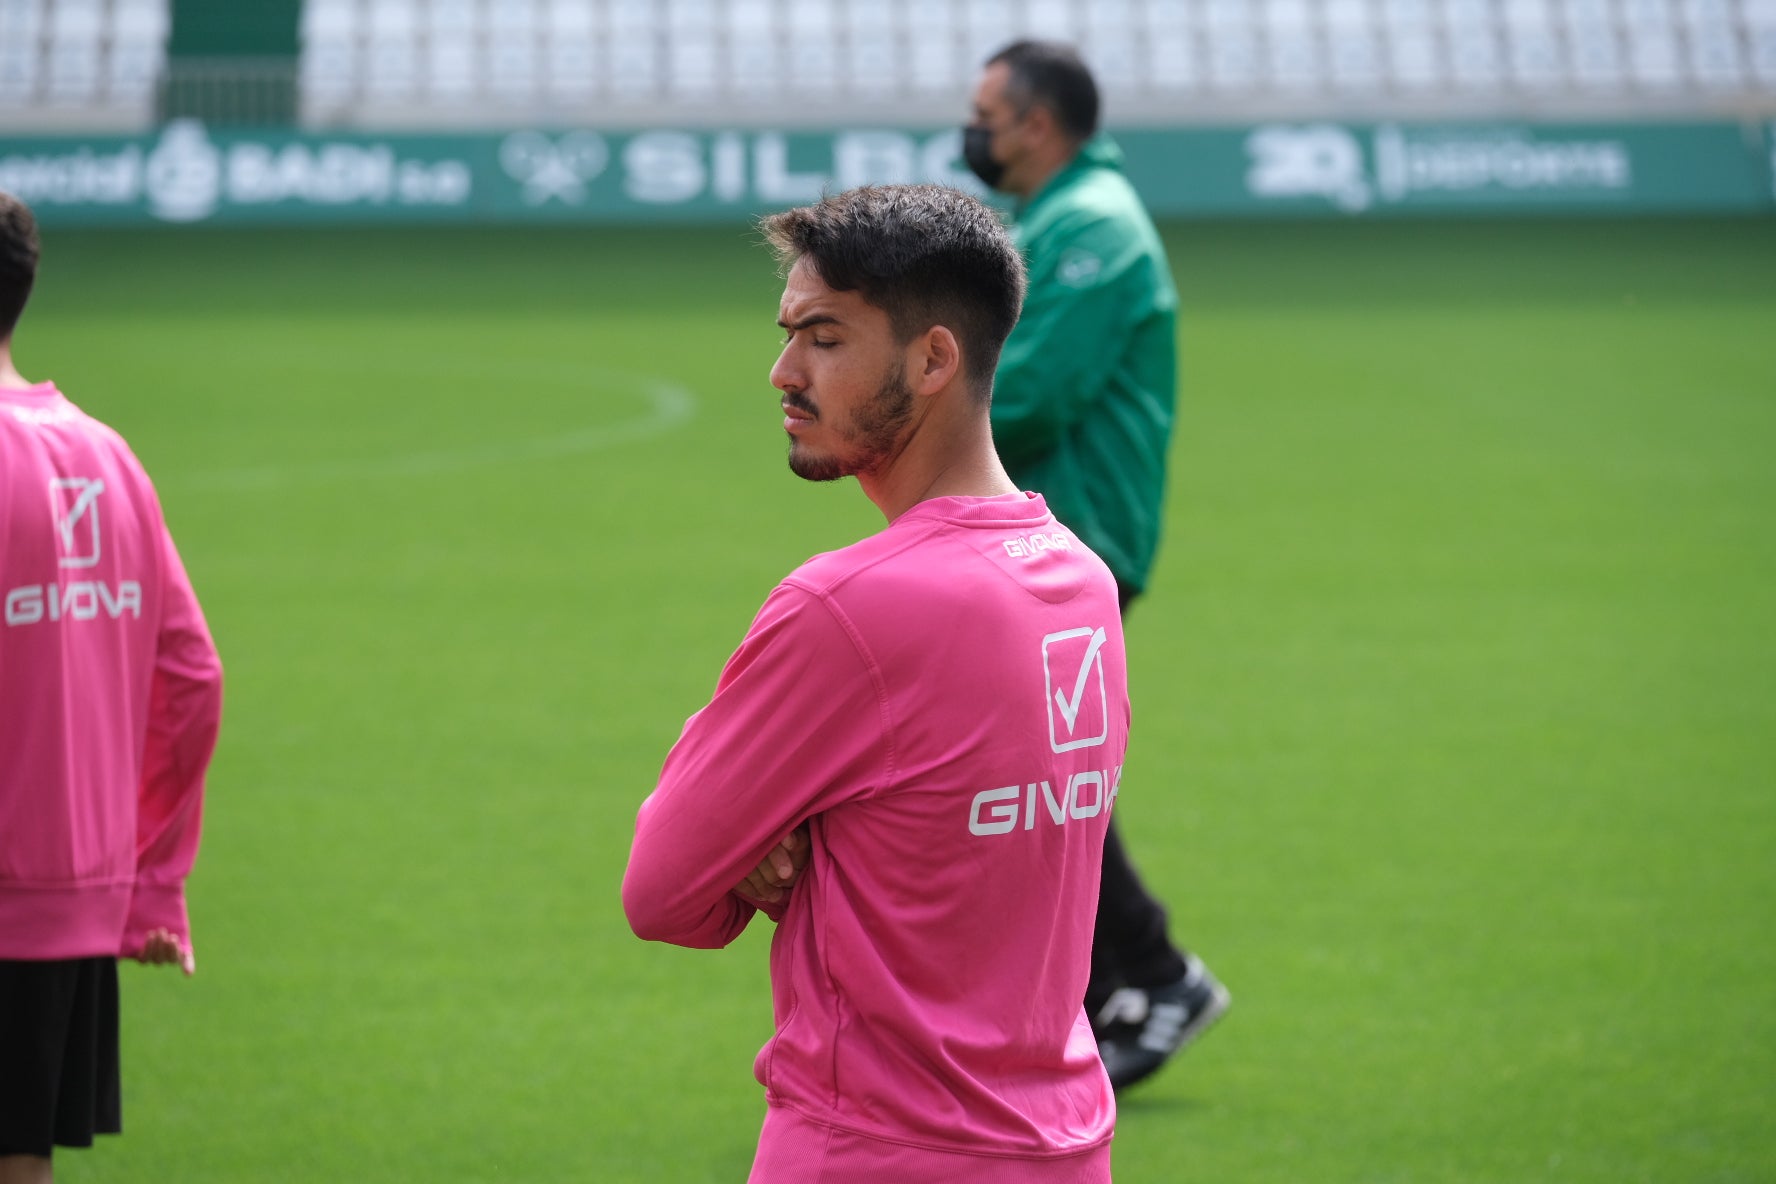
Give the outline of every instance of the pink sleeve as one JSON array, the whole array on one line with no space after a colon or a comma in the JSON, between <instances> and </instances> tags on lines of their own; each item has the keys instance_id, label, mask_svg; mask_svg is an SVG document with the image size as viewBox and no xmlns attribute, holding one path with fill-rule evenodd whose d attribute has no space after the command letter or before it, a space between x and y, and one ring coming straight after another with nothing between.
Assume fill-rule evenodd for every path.
<instances>
[{"instance_id":1,"label":"pink sleeve","mask_svg":"<svg viewBox=\"0 0 1776 1184\"><path fill-rule=\"evenodd\" d=\"M624 907L633 930L642 938L701 948L723 947L740 934L758 907L731 891L791 830L812 815L885 784L890 750L880 678L860 654L851 634L822 599L790 585L780 585L766 602L741 646L729 660L710 704L689 720L665 763L657 788L641 807L623 888Z\"/></svg>"},{"instance_id":2,"label":"pink sleeve","mask_svg":"<svg viewBox=\"0 0 1776 1184\"><path fill-rule=\"evenodd\" d=\"M137 873L121 954L137 956L149 932L162 927L174 932L189 949L190 937L183 884L193 865L199 840L204 777L217 739L221 709L221 666L210 633L173 541L163 526L163 573L162 610L150 696L149 717L138 806Z\"/></svg>"}]
</instances>

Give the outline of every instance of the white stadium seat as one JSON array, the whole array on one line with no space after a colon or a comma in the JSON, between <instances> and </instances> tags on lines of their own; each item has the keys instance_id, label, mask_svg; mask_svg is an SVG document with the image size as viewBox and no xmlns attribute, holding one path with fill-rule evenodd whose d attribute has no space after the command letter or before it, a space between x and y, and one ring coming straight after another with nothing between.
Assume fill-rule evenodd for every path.
<instances>
[{"instance_id":1,"label":"white stadium seat","mask_svg":"<svg viewBox=\"0 0 1776 1184\"><path fill-rule=\"evenodd\" d=\"M589 40L575 39L550 43L545 50L543 89L552 101L565 104L588 102L597 95L599 78L592 46Z\"/></svg>"},{"instance_id":2,"label":"white stadium seat","mask_svg":"<svg viewBox=\"0 0 1776 1184\"><path fill-rule=\"evenodd\" d=\"M365 65L364 87L367 93L379 99L392 100L410 100L417 92L419 80L419 60L417 46L411 38L390 37L374 39L367 43L364 59Z\"/></svg>"},{"instance_id":3,"label":"white stadium seat","mask_svg":"<svg viewBox=\"0 0 1776 1184\"><path fill-rule=\"evenodd\" d=\"M96 45L106 29L106 12L96 0L56 0L48 9L47 34L53 51L66 46L72 56L80 56L79 46Z\"/></svg>"},{"instance_id":4,"label":"white stadium seat","mask_svg":"<svg viewBox=\"0 0 1776 1184\"><path fill-rule=\"evenodd\" d=\"M782 68L779 58L779 47L775 38L760 33L731 38L728 45L728 65L726 74L736 94L743 97L771 96L779 92Z\"/></svg>"},{"instance_id":5,"label":"white stadium seat","mask_svg":"<svg viewBox=\"0 0 1776 1184\"><path fill-rule=\"evenodd\" d=\"M1324 76L1324 65L1317 41L1303 30L1298 32L1274 33L1268 38L1268 76L1273 85L1285 91L1311 90L1319 86Z\"/></svg>"},{"instance_id":6,"label":"white stadium seat","mask_svg":"<svg viewBox=\"0 0 1776 1184\"><path fill-rule=\"evenodd\" d=\"M718 61L716 43L707 36L697 38L687 37L675 38L668 52L668 71L667 88L672 95L684 98L701 99L713 96L718 90Z\"/></svg>"},{"instance_id":7,"label":"white stadium seat","mask_svg":"<svg viewBox=\"0 0 1776 1184\"><path fill-rule=\"evenodd\" d=\"M165 58L162 46L143 41L117 41L111 45L105 65L107 94L113 99L128 103L145 103L151 98Z\"/></svg>"},{"instance_id":8,"label":"white stadium seat","mask_svg":"<svg viewBox=\"0 0 1776 1184\"><path fill-rule=\"evenodd\" d=\"M113 7L110 34L113 40L163 46L170 32L170 14L166 0L119 0Z\"/></svg>"},{"instance_id":9,"label":"white stadium seat","mask_svg":"<svg viewBox=\"0 0 1776 1184\"><path fill-rule=\"evenodd\" d=\"M1690 63L1694 76L1703 87L1713 89L1727 89L1741 86L1745 78L1736 39L1723 30L1699 32L1690 42Z\"/></svg>"},{"instance_id":10,"label":"white stadium seat","mask_svg":"<svg viewBox=\"0 0 1776 1184\"><path fill-rule=\"evenodd\" d=\"M1329 32L1327 46L1329 73L1333 84L1338 90L1361 91L1373 90L1383 83L1382 57L1377 39L1368 28L1346 28Z\"/></svg>"},{"instance_id":11,"label":"white stadium seat","mask_svg":"<svg viewBox=\"0 0 1776 1184\"><path fill-rule=\"evenodd\" d=\"M467 98L475 93L479 82L480 44L475 40L461 35L435 35L426 43L425 88L436 99Z\"/></svg>"},{"instance_id":12,"label":"white stadium seat","mask_svg":"<svg viewBox=\"0 0 1776 1184\"><path fill-rule=\"evenodd\" d=\"M1030 34L1037 37L1064 40L1073 40L1080 34L1076 5L1063 0L1027 0L1027 23Z\"/></svg>"},{"instance_id":13,"label":"white stadium seat","mask_svg":"<svg viewBox=\"0 0 1776 1184\"><path fill-rule=\"evenodd\" d=\"M369 37L382 44L398 41L413 42L420 26L421 11L419 5L409 0L380 0L366 11L365 29Z\"/></svg>"},{"instance_id":14,"label":"white stadium seat","mask_svg":"<svg viewBox=\"0 0 1776 1184\"><path fill-rule=\"evenodd\" d=\"M356 36L359 32L358 7L352 0L309 0L303 6L299 25L301 36L308 41L335 41Z\"/></svg>"},{"instance_id":15,"label":"white stadium seat","mask_svg":"<svg viewBox=\"0 0 1776 1184\"><path fill-rule=\"evenodd\" d=\"M963 8L959 14L963 28L971 35L978 35L1004 43L1008 40L1007 31L1014 23L1014 14L1012 6L1004 0L974 0ZM1106 10L1113 11L1120 7L1116 0L1105 0Z\"/></svg>"},{"instance_id":16,"label":"white stadium seat","mask_svg":"<svg viewBox=\"0 0 1776 1184\"><path fill-rule=\"evenodd\" d=\"M1457 85L1469 89L1488 89L1497 87L1505 76L1502 55L1497 41L1489 28L1470 26L1453 30L1448 40L1448 50L1451 72Z\"/></svg>"},{"instance_id":17,"label":"white stadium seat","mask_svg":"<svg viewBox=\"0 0 1776 1184\"><path fill-rule=\"evenodd\" d=\"M1264 7L1264 23L1274 36L1309 35L1313 25L1311 10L1306 0L1270 0Z\"/></svg>"},{"instance_id":18,"label":"white stadium seat","mask_svg":"<svg viewBox=\"0 0 1776 1184\"><path fill-rule=\"evenodd\" d=\"M1373 15L1368 0L1325 0L1321 14L1323 23L1329 34L1336 34L1360 32L1367 33L1373 29Z\"/></svg>"},{"instance_id":19,"label":"white stadium seat","mask_svg":"<svg viewBox=\"0 0 1776 1184\"><path fill-rule=\"evenodd\" d=\"M1560 43L1552 30L1545 28L1518 27L1511 32L1507 47L1508 72L1511 78L1518 86L1531 90L1550 90L1565 79L1565 66Z\"/></svg>"},{"instance_id":20,"label":"white stadium seat","mask_svg":"<svg viewBox=\"0 0 1776 1184\"><path fill-rule=\"evenodd\" d=\"M1434 12L1429 0L1381 0L1383 23L1391 28L1419 30L1429 27L1433 23Z\"/></svg>"},{"instance_id":21,"label":"white stadium seat","mask_svg":"<svg viewBox=\"0 0 1776 1184\"><path fill-rule=\"evenodd\" d=\"M1161 36L1184 31L1190 27L1189 12L1185 5L1174 0L1146 0L1143 4L1138 1L1136 12L1136 25L1145 29L1154 36Z\"/></svg>"},{"instance_id":22,"label":"white stadium seat","mask_svg":"<svg viewBox=\"0 0 1776 1184\"><path fill-rule=\"evenodd\" d=\"M1443 76L1444 67L1436 40L1427 32L1400 32L1389 39L1387 57L1390 76L1397 85L1407 90L1424 90L1436 87Z\"/></svg>"},{"instance_id":23,"label":"white stadium seat","mask_svg":"<svg viewBox=\"0 0 1776 1184\"><path fill-rule=\"evenodd\" d=\"M1556 22L1549 0L1503 0L1501 7L1502 23L1510 30L1545 30Z\"/></svg>"},{"instance_id":24,"label":"white stadium seat","mask_svg":"<svg viewBox=\"0 0 1776 1184\"><path fill-rule=\"evenodd\" d=\"M830 95L836 89L838 58L832 39L792 39L789 45L789 62L788 81L791 92L812 95Z\"/></svg>"},{"instance_id":25,"label":"white stadium seat","mask_svg":"<svg viewBox=\"0 0 1776 1184\"><path fill-rule=\"evenodd\" d=\"M1569 67L1572 80L1582 87L1605 89L1619 87L1626 77L1621 51L1613 31L1606 26L1585 24L1574 28L1569 36Z\"/></svg>"},{"instance_id":26,"label":"white stadium seat","mask_svg":"<svg viewBox=\"0 0 1776 1184\"><path fill-rule=\"evenodd\" d=\"M1668 29L1654 26L1650 30L1631 26L1627 43L1628 71L1636 84L1649 89L1667 89L1677 86L1684 80L1685 72L1679 43Z\"/></svg>"},{"instance_id":27,"label":"white stadium seat","mask_svg":"<svg viewBox=\"0 0 1776 1184\"><path fill-rule=\"evenodd\" d=\"M1776 89L1776 24L1753 28L1750 40L1750 66L1755 76L1765 89Z\"/></svg>"},{"instance_id":28,"label":"white stadium seat","mask_svg":"<svg viewBox=\"0 0 1776 1184\"><path fill-rule=\"evenodd\" d=\"M1145 64L1136 38L1126 32L1097 32L1082 43L1082 51L1106 94L1114 97L1137 92L1146 82Z\"/></svg>"},{"instance_id":29,"label":"white stadium seat","mask_svg":"<svg viewBox=\"0 0 1776 1184\"><path fill-rule=\"evenodd\" d=\"M100 50L97 42L74 41L53 45L49 54L46 93L53 105L91 103L100 93Z\"/></svg>"},{"instance_id":30,"label":"white stadium seat","mask_svg":"<svg viewBox=\"0 0 1776 1184\"><path fill-rule=\"evenodd\" d=\"M899 89L901 66L897 42L890 36L855 36L848 42L845 66L854 85L862 95L874 97L893 94Z\"/></svg>"},{"instance_id":31,"label":"white stadium seat","mask_svg":"<svg viewBox=\"0 0 1776 1184\"><path fill-rule=\"evenodd\" d=\"M485 21L489 35L495 38L507 38L533 34L543 26L543 15L536 0L486 0ZM376 0L380 3L386 0Z\"/></svg>"},{"instance_id":32,"label":"white stadium seat","mask_svg":"<svg viewBox=\"0 0 1776 1184\"><path fill-rule=\"evenodd\" d=\"M753 34L769 35L774 33L776 28L775 10L771 0L731 0L724 8L726 27L736 35Z\"/></svg>"},{"instance_id":33,"label":"white stadium seat","mask_svg":"<svg viewBox=\"0 0 1776 1184\"><path fill-rule=\"evenodd\" d=\"M920 92L952 92L967 84L958 65L957 52L951 41L934 39L930 44L919 41L909 43L910 82L913 89Z\"/></svg>"},{"instance_id":34,"label":"white stadium seat","mask_svg":"<svg viewBox=\"0 0 1776 1184\"><path fill-rule=\"evenodd\" d=\"M0 41L0 102L24 105L34 99L39 92L41 55L35 45L29 45L17 40Z\"/></svg>"},{"instance_id":35,"label":"white stadium seat","mask_svg":"<svg viewBox=\"0 0 1776 1184\"><path fill-rule=\"evenodd\" d=\"M581 0L553 0L539 14L540 27L544 35L552 39L562 38L588 40L593 36L596 25L594 8Z\"/></svg>"},{"instance_id":36,"label":"white stadium seat","mask_svg":"<svg viewBox=\"0 0 1776 1184\"><path fill-rule=\"evenodd\" d=\"M12 49L22 55L28 47L22 43L27 39L36 39L40 36L45 23L43 0L0 0L0 47Z\"/></svg>"},{"instance_id":37,"label":"white stadium seat","mask_svg":"<svg viewBox=\"0 0 1776 1184\"><path fill-rule=\"evenodd\" d=\"M714 34L717 23L717 6L713 0L673 0L663 17L656 16L656 21L675 38L707 38Z\"/></svg>"},{"instance_id":38,"label":"white stadium seat","mask_svg":"<svg viewBox=\"0 0 1776 1184\"><path fill-rule=\"evenodd\" d=\"M1149 45L1147 72L1154 86L1163 91L1186 91L1201 87L1204 73L1199 63L1196 38L1181 29L1154 35Z\"/></svg>"},{"instance_id":39,"label":"white stadium seat","mask_svg":"<svg viewBox=\"0 0 1776 1184\"><path fill-rule=\"evenodd\" d=\"M659 90L661 71L657 49L650 39L626 37L613 40L610 49L609 75L613 89L619 98L638 99L652 96Z\"/></svg>"},{"instance_id":40,"label":"white stadium seat","mask_svg":"<svg viewBox=\"0 0 1776 1184\"><path fill-rule=\"evenodd\" d=\"M1223 30L1208 47L1208 81L1215 90L1226 92L1250 92L1258 86L1261 75L1259 40L1254 32L1242 30Z\"/></svg>"},{"instance_id":41,"label":"white stadium seat","mask_svg":"<svg viewBox=\"0 0 1776 1184\"><path fill-rule=\"evenodd\" d=\"M480 35L484 28L483 9L475 0L431 0L422 5L423 25L426 35L435 38L453 38Z\"/></svg>"}]
</instances>

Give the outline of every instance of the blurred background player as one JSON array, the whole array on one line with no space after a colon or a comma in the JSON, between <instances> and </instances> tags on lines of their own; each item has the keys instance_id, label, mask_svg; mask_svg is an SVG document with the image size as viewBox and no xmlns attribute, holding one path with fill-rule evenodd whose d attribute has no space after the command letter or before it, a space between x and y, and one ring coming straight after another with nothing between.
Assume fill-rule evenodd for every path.
<instances>
[{"instance_id":1,"label":"blurred background player","mask_svg":"<svg viewBox=\"0 0 1776 1184\"><path fill-rule=\"evenodd\" d=\"M1099 99L1094 79L1076 51L1068 45L1025 40L1013 43L989 59L976 85L972 123L964 131L964 159L983 183L1016 199L1014 234L1027 260L1030 292L996 371L991 417L997 451L1020 488L1042 492L1052 510L1107 562L1116 578L1123 610L1144 590L1157 551L1175 399L1177 298L1163 244L1148 213L1121 171L1121 152L1107 137L1098 137ZM1087 1006L1111 1080L1119 1088L1141 1080L1215 1021L1229 1007L1230 995L1199 960L1169 939L1166 911L1144 887L1112 823L1105 851Z\"/></svg>"},{"instance_id":2,"label":"blurred background player","mask_svg":"<svg viewBox=\"0 0 1776 1184\"><path fill-rule=\"evenodd\" d=\"M70 403L51 383L29 384L12 364L11 337L34 283L40 248L33 218L25 204L0 192L0 594L5 598L0 633L0 902L0 1184L49 1181L54 1146L89 1147L95 1135L121 1132L117 958L127 956L196 971L183 888L197 850L204 775L218 734L222 675L215 647L165 523L151 481L120 436Z\"/></svg>"},{"instance_id":3,"label":"blurred background player","mask_svg":"<svg viewBox=\"0 0 1776 1184\"><path fill-rule=\"evenodd\" d=\"M1018 312L1024 277L1020 257L992 210L954 188L894 186L854 190L765 219L767 233L789 271L778 320L788 337L770 379L780 391L792 471L811 481L853 476L889 522L882 532L804 563L773 590L704 709L688 721L639 817L622 896L637 935L699 948L727 945L760 910L779 919L771 956L776 1034L754 1063L769 1105L751 1177L760 1184L1019 1184L1108 1182L1115 1103L1083 1009L1098 868L1127 740L1128 706L1117 594L1110 570L1005 473L993 448L988 413L995 361ZM755 871L786 835L803 835L786 854L805 865L789 890L759 888Z\"/></svg>"}]
</instances>

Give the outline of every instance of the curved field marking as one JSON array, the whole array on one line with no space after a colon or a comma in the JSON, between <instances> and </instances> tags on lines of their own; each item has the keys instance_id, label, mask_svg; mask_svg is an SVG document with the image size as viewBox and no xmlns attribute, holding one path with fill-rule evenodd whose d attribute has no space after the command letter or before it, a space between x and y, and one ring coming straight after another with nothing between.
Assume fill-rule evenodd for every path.
<instances>
[{"instance_id":1,"label":"curved field marking","mask_svg":"<svg viewBox=\"0 0 1776 1184\"><path fill-rule=\"evenodd\" d=\"M517 441L496 442L474 447L408 453L348 461L274 465L194 472L175 480L181 486L243 490L302 483L327 483L347 480L420 476L514 462L589 453L662 435L689 421L695 415L696 399L687 388L661 380L623 374L622 378L634 383L649 405L644 413L627 420Z\"/></svg>"}]
</instances>

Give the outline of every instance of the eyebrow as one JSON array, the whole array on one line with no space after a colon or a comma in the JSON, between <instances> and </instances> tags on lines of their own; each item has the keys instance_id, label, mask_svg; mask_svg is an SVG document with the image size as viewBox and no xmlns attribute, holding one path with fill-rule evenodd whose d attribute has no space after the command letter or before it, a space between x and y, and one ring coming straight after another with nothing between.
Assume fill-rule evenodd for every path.
<instances>
[{"instance_id":1,"label":"eyebrow","mask_svg":"<svg viewBox=\"0 0 1776 1184\"><path fill-rule=\"evenodd\" d=\"M778 326L792 332L801 330L824 324L838 325L842 323L837 317L825 314L815 314L792 323L786 322L780 318L777 322Z\"/></svg>"}]
</instances>

